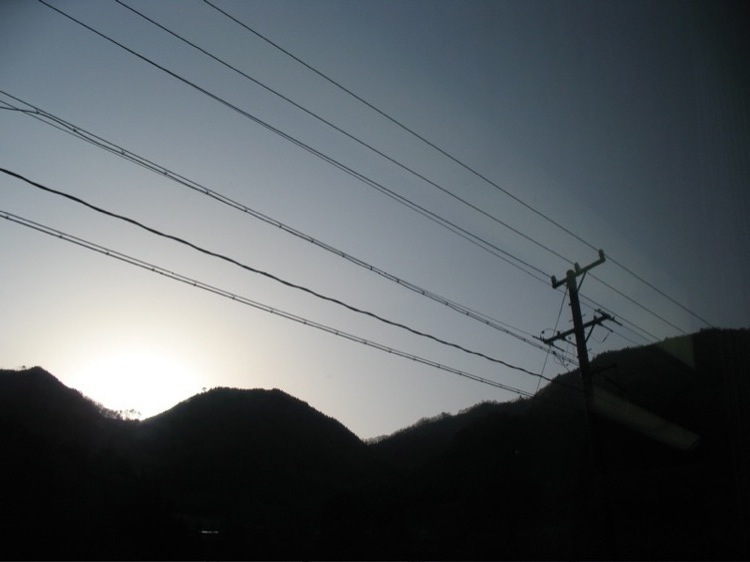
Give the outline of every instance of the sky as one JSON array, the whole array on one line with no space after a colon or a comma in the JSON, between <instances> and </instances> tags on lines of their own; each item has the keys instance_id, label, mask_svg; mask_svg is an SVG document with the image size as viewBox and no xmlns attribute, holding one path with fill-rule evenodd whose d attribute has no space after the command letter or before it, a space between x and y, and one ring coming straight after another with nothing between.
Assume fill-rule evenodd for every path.
<instances>
[{"instance_id":1,"label":"sky","mask_svg":"<svg viewBox=\"0 0 750 562\"><path fill-rule=\"evenodd\" d=\"M0 368L41 365L63 382L114 410L136 410L146 418L210 387L279 388L343 423L363 439L386 434L442 412L454 413L485 400L505 401L536 392L549 378L575 367L571 361L549 355L536 337L572 327L564 288L552 289L550 277L596 261L600 247L609 259L587 274L581 285L584 321L602 307L618 319L594 330L587 344L591 355L715 327L749 327L750 129L746 8L732 2L320 1L212 1L216 6L283 49L277 48L201 0L122 1L231 66L225 66L114 1L48 0L50 4L162 67L155 66L36 1L3 0L0 11L0 167L251 267L465 349L459 349L353 311L42 190L6 173L0 174L1 210L254 301L381 346L377 349L116 260L8 220L0 221L1 301ZM157 174L48 124L58 119L168 170ZM500 331L368 270L369 266L495 319ZM270 218L270 224L171 180L174 173ZM311 67L368 102L377 112L313 71ZM467 373L518 390L510 391L462 376ZM461 229L462 236L424 215L428 213ZM395 349L431 362L421 363L381 349ZM336 254L342 252L368 265L362 268ZM559 343L567 357L575 357L575 346Z\"/></svg>"}]
</instances>

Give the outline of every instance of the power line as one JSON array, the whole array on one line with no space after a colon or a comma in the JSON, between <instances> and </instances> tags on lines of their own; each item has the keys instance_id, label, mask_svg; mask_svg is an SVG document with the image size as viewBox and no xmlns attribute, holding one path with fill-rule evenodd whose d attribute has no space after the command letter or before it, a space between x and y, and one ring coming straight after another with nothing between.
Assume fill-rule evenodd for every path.
<instances>
[{"instance_id":1,"label":"power line","mask_svg":"<svg viewBox=\"0 0 750 562\"><path fill-rule=\"evenodd\" d=\"M536 343L536 336L447 299L395 276L295 229L231 199L201 184L177 174L162 166L129 151L107 140L4 91L0 90L2 94L32 108L24 109L2 101L8 108L21 112L55 128L87 142L169 179L220 202L250 215L326 250L355 264L365 268L417 293L441 303L458 312L514 337L533 347L548 352L548 348ZM641 337L647 342L659 341L657 337L644 329L640 328L622 315L615 313L593 300L581 295L589 307L603 309L651 337L650 340L627 326L626 329ZM636 343L618 332L617 333L631 343ZM511 328L519 333L515 333L506 327ZM566 354L560 348L559 353ZM521 336L520 332L529 337Z\"/></svg>"},{"instance_id":2,"label":"power line","mask_svg":"<svg viewBox=\"0 0 750 562\"><path fill-rule=\"evenodd\" d=\"M566 286L563 296L553 331L553 332L557 332L561 316L567 296L567 288ZM541 373L543 376L549 357L550 353L548 352L545 356L545 358ZM537 383L535 394L539 391L539 387L541 383L541 377ZM552 344L549 344L551 351Z\"/></svg>"},{"instance_id":3,"label":"power line","mask_svg":"<svg viewBox=\"0 0 750 562\"><path fill-rule=\"evenodd\" d=\"M623 264L611 257L610 261L653 290L686 312L710 327L715 328L715 326L693 311L689 309L679 302L640 276ZM595 277L599 282L603 282L601 280Z\"/></svg>"},{"instance_id":4,"label":"power line","mask_svg":"<svg viewBox=\"0 0 750 562\"><path fill-rule=\"evenodd\" d=\"M421 180L436 188L450 197L477 212L564 261L569 263L571 261L563 255L514 227L508 224L480 207L457 195L450 190L404 164L324 118L288 97L192 42L182 36L120 0L113 0L117 3L215 61L271 93L353 141L364 147Z\"/></svg>"},{"instance_id":5,"label":"power line","mask_svg":"<svg viewBox=\"0 0 750 562\"><path fill-rule=\"evenodd\" d=\"M208 57L276 96L343 135L411 174L500 225L569 264L572 260L532 237L511 226L490 213L452 192L447 188L437 183L355 136L264 83L223 60L215 55L136 9L127 4L122 0L114 1L145 20ZM626 294L609 283L591 274L592 277L608 288L643 310L661 320L666 324L683 334L688 333L681 328Z\"/></svg>"},{"instance_id":6,"label":"power line","mask_svg":"<svg viewBox=\"0 0 750 562\"><path fill-rule=\"evenodd\" d=\"M318 76L346 93L395 125L427 145L473 175L501 192L519 204L593 250L597 252L598 248L574 232L547 215L475 169L454 156L359 95L303 60L251 27L208 0L204 0L205 3L265 42L297 62ZM714 326L695 312L691 310L617 260L608 256L610 261L635 278L683 310L710 327ZM612 287L593 274L591 276L612 290ZM649 312L653 314L651 310L645 309ZM684 334L683 330L676 328ZM666 322L674 327L672 323Z\"/></svg>"},{"instance_id":7,"label":"power line","mask_svg":"<svg viewBox=\"0 0 750 562\"><path fill-rule=\"evenodd\" d=\"M546 286L549 275L539 268L469 231L425 208L314 148L264 121L256 116L236 106L146 57L59 9L49 4L44 0L38 1L68 19L121 48L136 57L195 89L252 121L357 179L447 229L535 279Z\"/></svg>"},{"instance_id":8,"label":"power line","mask_svg":"<svg viewBox=\"0 0 750 562\"><path fill-rule=\"evenodd\" d=\"M259 302L188 276L183 275L117 251L8 212L0 209L1 218L131 265L145 270L248 306L339 337L403 358L447 372L528 398L532 397L536 394L471 373L359 336ZM581 393L581 389L558 378L541 377L558 386Z\"/></svg>"},{"instance_id":9,"label":"power line","mask_svg":"<svg viewBox=\"0 0 750 562\"><path fill-rule=\"evenodd\" d=\"M38 189L67 199L104 215L120 220L137 227L157 236L171 240L204 254L227 262L246 270L273 280L285 286L304 292L317 298L340 306L355 313L369 317L386 324L409 332L413 334L482 358L514 370L538 377L542 375L499 359L413 328L405 324L391 320L370 311L354 306L334 297L326 295L304 286L284 279L274 274L259 269L234 259L224 254L212 251L177 236L166 233L126 216L112 212L92 204L78 197L44 185L29 179L19 174L0 167L0 172L21 180Z\"/></svg>"},{"instance_id":10,"label":"power line","mask_svg":"<svg viewBox=\"0 0 750 562\"><path fill-rule=\"evenodd\" d=\"M609 308L598 303L592 299L582 294L581 293L580 298L582 302L585 301L587 305L593 309L597 308L606 312L612 316L618 317L616 318L625 324L634 327L632 328L625 327L633 333L638 335L647 341L654 342L659 341L658 337L644 328L641 327L623 315L615 313ZM647 337L643 336L645 333Z\"/></svg>"},{"instance_id":11,"label":"power line","mask_svg":"<svg viewBox=\"0 0 750 562\"><path fill-rule=\"evenodd\" d=\"M63 232L8 212L0 210L0 217L7 220L27 227L140 268L209 292L231 300L334 335L376 349L457 375L523 396L530 397L532 393L427 359L350 333L261 303L184 275L179 274L153 264Z\"/></svg>"},{"instance_id":12,"label":"power line","mask_svg":"<svg viewBox=\"0 0 750 562\"><path fill-rule=\"evenodd\" d=\"M532 237L511 226L490 213L454 193L447 188L430 179L353 135L286 96L220 58L174 31L161 24L138 10L130 6L121 0L113 0L145 20L208 57L283 100L312 117L399 167L477 212L569 264L572 260ZM687 332L665 318L624 293L615 287L592 274L592 277L608 288L643 310L661 320L666 324L683 334Z\"/></svg>"},{"instance_id":13,"label":"power line","mask_svg":"<svg viewBox=\"0 0 750 562\"><path fill-rule=\"evenodd\" d=\"M267 217L208 188L172 172L165 168L118 146L100 137L49 113L0 89L1 93L32 108L31 110L25 110L4 102L9 107L36 118L44 123L124 158L162 176L168 177L185 186L252 215L317 245L385 277L393 280L397 283L427 297L432 298L467 316L474 318L543 351L548 352L548 348L543 347L528 338L515 334L499 325L489 317L441 297L394 276L343 252L318 241L312 237ZM46 122L42 117L50 119L53 123ZM532 334L527 334L530 338L534 338Z\"/></svg>"},{"instance_id":14,"label":"power line","mask_svg":"<svg viewBox=\"0 0 750 562\"><path fill-rule=\"evenodd\" d=\"M476 245L489 253L533 277L545 285L549 276L541 269L431 211L388 188L330 156L325 154L254 115L234 105L215 94L159 64L59 9L49 4L44 0L38 0L39 2L104 39L187 85L270 131L373 188Z\"/></svg>"},{"instance_id":15,"label":"power line","mask_svg":"<svg viewBox=\"0 0 750 562\"><path fill-rule=\"evenodd\" d=\"M179 34L125 3L121 0L113 0L117 3L169 34L241 76L271 93L316 119L343 135L443 192L475 211L476 211L565 262L571 263L570 259L528 235L513 227L489 213L419 173L367 143L358 138L326 119L313 112L290 98L244 72ZM682 333L687 334L684 330L627 295L615 287L593 275L600 283L648 313L658 318L666 324Z\"/></svg>"},{"instance_id":16,"label":"power line","mask_svg":"<svg viewBox=\"0 0 750 562\"><path fill-rule=\"evenodd\" d=\"M35 118L43 123L91 144L190 189L278 228L367 270L377 274L411 291L444 305L461 314L513 337L537 349L547 352L548 348L536 342L534 335L423 288L343 251L232 199L216 191L176 173L143 157L129 151L76 125L66 121L0 89L0 93L33 109L23 109L4 101L0 102L8 106L1 109L13 109Z\"/></svg>"},{"instance_id":17,"label":"power line","mask_svg":"<svg viewBox=\"0 0 750 562\"><path fill-rule=\"evenodd\" d=\"M8 212L0 210L0 217L9 221L117 260L122 262L245 305L317 330L396 356L503 390L528 398L535 397L536 393L530 392L433 361L353 334L262 303L161 267L117 251L69 234ZM563 380L561 375L555 378L542 377L553 384L582 395L582 389ZM553 403L554 407L571 411L578 411L566 402L561 404ZM652 346L647 346L647 350L656 353Z\"/></svg>"},{"instance_id":18,"label":"power line","mask_svg":"<svg viewBox=\"0 0 750 562\"><path fill-rule=\"evenodd\" d=\"M535 343L536 336L447 299L393 275L314 238L231 199L218 192L173 172L168 169L145 158L129 151L107 140L4 91L0 90L2 94L32 109L23 109L3 101L8 109L13 109L35 118L48 125L94 145L182 185L279 228L304 240L309 242L395 282L402 286L448 306L458 312L514 337L527 344L546 352L548 348ZM644 333L649 335L651 339L646 338L632 329L626 326L629 331L640 336L647 342L659 341L656 336L638 326L620 314L615 313L592 299L581 295L588 307L603 309ZM508 327L527 336L526 338L502 326ZM628 342L634 343L623 335Z\"/></svg>"},{"instance_id":19,"label":"power line","mask_svg":"<svg viewBox=\"0 0 750 562\"><path fill-rule=\"evenodd\" d=\"M687 334L687 332L678 326L666 319L662 316L643 305L631 297L625 294L614 286L598 277L593 274L590 274L591 278L596 280L603 285L616 293L635 305L659 319L671 327L683 334Z\"/></svg>"},{"instance_id":20,"label":"power line","mask_svg":"<svg viewBox=\"0 0 750 562\"><path fill-rule=\"evenodd\" d=\"M38 0L44 5L119 47L186 84L269 130L354 177L369 186L394 199L476 245L500 259L526 273L546 285L546 280L523 268L520 264L543 275L549 277L540 269L478 236L413 202L325 154L304 143L251 114L235 106L227 101L131 49L42 0ZM512 258L515 262L508 259Z\"/></svg>"}]
</instances>

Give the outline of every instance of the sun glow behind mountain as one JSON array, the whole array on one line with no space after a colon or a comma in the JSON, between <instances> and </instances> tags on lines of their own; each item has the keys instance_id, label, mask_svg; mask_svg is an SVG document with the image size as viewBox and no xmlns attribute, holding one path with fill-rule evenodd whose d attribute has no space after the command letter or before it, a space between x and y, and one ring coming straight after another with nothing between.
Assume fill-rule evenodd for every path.
<instances>
[{"instance_id":1,"label":"sun glow behind mountain","mask_svg":"<svg viewBox=\"0 0 750 562\"><path fill-rule=\"evenodd\" d=\"M118 411L136 411L135 417L145 418L161 413L181 401L201 391L200 378L186 364L175 358L161 352L155 347L134 345L103 353L82 365L71 379L71 385L93 399L110 409Z\"/></svg>"}]
</instances>

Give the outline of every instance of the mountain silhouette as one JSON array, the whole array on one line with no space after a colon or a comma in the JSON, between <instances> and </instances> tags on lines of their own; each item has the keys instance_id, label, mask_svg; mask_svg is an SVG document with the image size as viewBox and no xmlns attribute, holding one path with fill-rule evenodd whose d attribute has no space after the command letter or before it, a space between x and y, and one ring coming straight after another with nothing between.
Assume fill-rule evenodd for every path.
<instances>
[{"instance_id":1,"label":"mountain silhouette","mask_svg":"<svg viewBox=\"0 0 750 562\"><path fill-rule=\"evenodd\" d=\"M649 346L602 354L591 362L596 392L594 424L587 425L579 372L562 374L533 398L506 403L485 402L456 415L442 414L366 444L337 421L280 390L213 389L190 398L158 416L141 421L125 420L66 386L41 368L0 372L0 429L3 451L0 523L4 531L3 558L27 559L299 559L303 558L460 559L746 559L750 553L746 536L750 525L750 436L747 411L750 392L750 331L713 329ZM601 462L592 464L594 450Z\"/></svg>"},{"instance_id":2,"label":"mountain silhouette","mask_svg":"<svg viewBox=\"0 0 750 562\"><path fill-rule=\"evenodd\" d=\"M245 390L218 388L194 397L155 417L140 423L133 434L133 458L175 507L198 532L219 532L224 548L223 557L243 558L251 548L265 558L284 548L291 558L305 557L305 551L322 533L320 511L339 495L370 480L373 459L364 443L340 423L279 390Z\"/></svg>"}]
</instances>

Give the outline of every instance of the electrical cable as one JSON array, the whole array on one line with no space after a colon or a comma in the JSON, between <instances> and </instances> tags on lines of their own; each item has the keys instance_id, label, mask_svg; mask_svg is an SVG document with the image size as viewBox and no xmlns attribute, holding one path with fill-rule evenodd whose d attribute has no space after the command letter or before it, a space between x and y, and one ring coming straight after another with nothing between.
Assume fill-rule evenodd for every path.
<instances>
[{"instance_id":1,"label":"electrical cable","mask_svg":"<svg viewBox=\"0 0 750 562\"><path fill-rule=\"evenodd\" d=\"M453 192L365 142L286 96L211 53L129 5L122 0L113 0L133 13L227 68L278 97L345 136L413 175L463 204L493 221L565 262L570 263L570 259L546 245L503 221ZM687 332L654 311L644 306L615 287L592 274L595 279L608 288L643 310L661 320L666 324L683 334Z\"/></svg>"},{"instance_id":2,"label":"electrical cable","mask_svg":"<svg viewBox=\"0 0 750 562\"><path fill-rule=\"evenodd\" d=\"M457 375L526 397L532 396L530 392L444 365L434 361L349 333L261 303L184 275L179 274L158 266L74 236L8 212L0 210L0 217L9 221L35 230L140 268L186 284L275 315L376 349Z\"/></svg>"},{"instance_id":3,"label":"electrical cable","mask_svg":"<svg viewBox=\"0 0 750 562\"><path fill-rule=\"evenodd\" d=\"M131 54L243 116L326 162L418 213L460 236L498 258L528 274L544 284L549 276L539 268L429 210L349 167L341 162L286 133L254 115L234 105L217 95L170 70L68 14L43 0L37 0L42 4L100 37L116 45ZM533 270L538 276L527 270Z\"/></svg>"},{"instance_id":4,"label":"electrical cable","mask_svg":"<svg viewBox=\"0 0 750 562\"><path fill-rule=\"evenodd\" d=\"M416 292L446 305L460 313L464 314L516 338L533 347L548 352L549 348L535 342L539 338L526 332L527 338L514 333L502 326L508 326L523 333L519 329L491 318L409 283L328 245L260 213L221 194L158 165L82 128L70 123L0 89L1 93L31 108L23 109L3 101L8 107L3 109L13 109L32 117L48 125L78 138L143 167L161 176L167 177L184 186L251 215L316 245ZM651 333L652 341L626 326L628 330L641 337L648 343L659 340ZM565 351L557 347L559 353L551 352L556 356L562 354L561 358L572 361ZM581 294L581 299L592 303L600 308L606 309L602 306ZM622 316L608 310L609 314L616 315L627 324L633 324ZM633 341L616 331L626 341L636 345ZM52 124L43 118L51 120Z\"/></svg>"},{"instance_id":5,"label":"electrical cable","mask_svg":"<svg viewBox=\"0 0 750 562\"><path fill-rule=\"evenodd\" d=\"M388 195L430 219L445 227L528 274L540 281L544 282L538 277L519 265L508 260L491 250L488 246L543 274L543 271L471 233L414 203L322 153L275 128L261 120L202 88L145 57L49 4L43 0L38 0L44 5L132 54L207 95L270 130L348 173L354 177Z\"/></svg>"},{"instance_id":6,"label":"electrical cable","mask_svg":"<svg viewBox=\"0 0 750 562\"><path fill-rule=\"evenodd\" d=\"M546 281L520 265L521 264L545 277L550 278L543 270L455 224L415 203L325 154L304 143L251 114L237 107L218 96L164 67L55 7L43 0L39 2L104 39L118 46L131 54L197 90L283 138L327 162L375 189L451 231L546 285ZM519 263L511 261L509 257Z\"/></svg>"},{"instance_id":7,"label":"electrical cable","mask_svg":"<svg viewBox=\"0 0 750 562\"><path fill-rule=\"evenodd\" d=\"M473 175L504 194L522 206L593 250L598 251L597 247L569 229L475 169L454 156L362 97L303 60L208 0L202 0L208 5L268 44L294 60L315 74L346 93L415 138L419 140ZM617 260L610 257L611 262L683 310L710 327L714 327L711 323L651 283ZM601 280L598 276L592 275L598 281L612 288Z\"/></svg>"},{"instance_id":8,"label":"electrical cable","mask_svg":"<svg viewBox=\"0 0 750 562\"><path fill-rule=\"evenodd\" d=\"M460 313L475 319L543 351L548 352L549 348L535 342L540 338L451 301L381 270L359 259L319 241L309 235L300 232L282 223L264 215L213 190L186 178L131 152L57 116L51 114L7 92L0 90L2 94L33 109L24 109L2 101L8 107L3 109L13 109L32 117L48 125L78 138L143 167L158 175L166 177L184 186L264 221L300 238L316 245L416 292L446 305ZM597 307L606 311L638 329L641 329L621 315L615 313L581 294L581 299L592 308ZM650 335L651 339L647 338L627 326L628 330L644 339L648 344L657 341L657 337L642 329L642 331ZM524 337L510 331L502 326L507 326L529 337ZM615 331L628 342L637 345L634 341ZM557 348L559 353L554 353L566 355L565 349ZM570 362L570 357L564 357Z\"/></svg>"},{"instance_id":9,"label":"electrical cable","mask_svg":"<svg viewBox=\"0 0 750 562\"><path fill-rule=\"evenodd\" d=\"M355 313L369 317L386 324L409 332L413 334L485 359L532 376L538 377L542 375L480 352L469 349L459 344L445 340L434 335L413 328L405 324L391 320L370 311L354 306L334 297L323 294L304 286L284 279L276 275L251 266L220 253L209 250L175 235L169 234L149 226L129 217L112 212L92 204L78 197L41 184L9 170L0 167L0 172L18 179L38 189L67 199L109 217L117 219L137 227L159 237L165 238L186 246L201 253L227 262L246 270L273 280L285 286L304 292L317 298L340 306Z\"/></svg>"},{"instance_id":10,"label":"electrical cable","mask_svg":"<svg viewBox=\"0 0 750 562\"><path fill-rule=\"evenodd\" d=\"M129 151L78 126L64 120L0 89L0 93L33 109L23 109L4 101L0 102L8 106L2 109L13 109L35 118L43 123L91 144L190 189L269 224L325 250L367 270L375 273L403 287L446 306L461 314L517 339L546 353L548 348L533 340L537 337L518 328L460 304L392 274L315 238L232 199L216 191L176 173L143 157Z\"/></svg>"},{"instance_id":11,"label":"electrical cable","mask_svg":"<svg viewBox=\"0 0 750 562\"><path fill-rule=\"evenodd\" d=\"M600 309L628 325L634 327L632 328L624 327L633 333L642 337L645 341L653 343L660 339L654 334L636 324L624 316L616 313L607 307L600 304L583 294L578 295L583 303L595 310L596 308ZM645 333L647 337L643 336Z\"/></svg>"},{"instance_id":12,"label":"electrical cable","mask_svg":"<svg viewBox=\"0 0 750 562\"><path fill-rule=\"evenodd\" d=\"M472 209L476 211L565 262L570 263L570 259L528 235L513 227L484 210L457 195L397 160L358 138L326 119L313 112L290 98L244 72L179 34L125 3L123 0L114 1L145 20L227 68L285 101L338 132L427 183ZM643 310L661 320L666 324L683 334L687 332L657 313L638 302L615 287L592 274L592 277L608 288Z\"/></svg>"},{"instance_id":13,"label":"electrical cable","mask_svg":"<svg viewBox=\"0 0 750 562\"><path fill-rule=\"evenodd\" d=\"M455 194L449 190L410 168L348 132L265 84L192 42L182 36L120 0L113 0L117 3L186 44L248 80L259 86L354 141L450 196L469 207L558 258L568 263L572 260L528 235L511 226L484 210ZM603 285L645 311L661 320L666 324L684 334L686 331L644 306L615 287L592 274L592 276Z\"/></svg>"},{"instance_id":14,"label":"electrical cable","mask_svg":"<svg viewBox=\"0 0 750 562\"><path fill-rule=\"evenodd\" d=\"M638 307L659 319L666 324L675 329L684 335L688 333L678 326L666 319L662 316L648 308L610 284L611 283L606 282L599 277L592 273L591 277L603 285L616 293Z\"/></svg>"},{"instance_id":15,"label":"electrical cable","mask_svg":"<svg viewBox=\"0 0 750 562\"><path fill-rule=\"evenodd\" d=\"M568 258L514 227L508 224L480 207L457 195L450 190L381 151L338 126L296 102L290 98L249 75L187 39L127 4L122 0L113 0L117 3L149 22L229 69L280 98L300 110L381 157L421 180L436 188L450 197L477 212L564 261L570 263Z\"/></svg>"},{"instance_id":16,"label":"electrical cable","mask_svg":"<svg viewBox=\"0 0 750 562\"><path fill-rule=\"evenodd\" d=\"M702 322L707 326L713 328L717 327L673 298L640 276L623 264L611 257L610 261L653 290L686 312ZM598 281L602 282L601 280L597 278Z\"/></svg>"},{"instance_id":17,"label":"electrical cable","mask_svg":"<svg viewBox=\"0 0 750 562\"><path fill-rule=\"evenodd\" d=\"M139 268L251 307L256 309L342 338L396 356L503 390L528 398L540 398L536 394L427 359L350 333L264 304L187 276L176 273L161 267L106 247L94 243L8 212L0 210L0 217L11 222L37 231ZM553 384L573 391L579 395L583 394L582 388L566 382L557 377L548 381ZM574 412L579 410L566 403L549 403L554 407ZM549 395L545 394L542 398L549 400Z\"/></svg>"},{"instance_id":18,"label":"electrical cable","mask_svg":"<svg viewBox=\"0 0 750 562\"><path fill-rule=\"evenodd\" d=\"M557 317L553 331L555 333L557 333L559 324L564 306L567 296L567 286L566 284L563 296ZM541 373L543 375L546 368L550 353L548 352L545 356L545 358ZM537 382L537 386L535 390L535 396L537 392L538 393L541 382L541 377ZM550 348L552 345L550 343Z\"/></svg>"},{"instance_id":19,"label":"electrical cable","mask_svg":"<svg viewBox=\"0 0 750 562\"><path fill-rule=\"evenodd\" d=\"M1 218L120 261L162 276L277 316L378 350L428 366L528 398L534 397L534 393L480 376L395 348L356 335L259 302L204 282L172 271L117 251L5 211L0 210ZM582 390L557 378L543 377L551 383L581 393Z\"/></svg>"}]
</instances>

